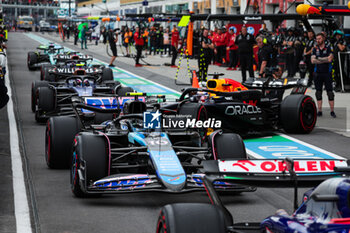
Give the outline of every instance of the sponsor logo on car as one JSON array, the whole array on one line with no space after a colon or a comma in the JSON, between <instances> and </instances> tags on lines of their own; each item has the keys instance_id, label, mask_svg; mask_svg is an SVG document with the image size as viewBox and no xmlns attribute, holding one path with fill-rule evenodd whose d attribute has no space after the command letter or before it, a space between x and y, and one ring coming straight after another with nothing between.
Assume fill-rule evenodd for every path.
<instances>
[{"instance_id":1,"label":"sponsor logo on car","mask_svg":"<svg viewBox=\"0 0 350 233\"><path fill-rule=\"evenodd\" d=\"M223 161L219 161L219 168L221 172L230 172L245 173L249 172L258 173L281 173L287 170L286 163L282 160L225 160L227 161L221 160ZM294 168L295 172L300 173L306 173L329 172L333 172L335 167L347 167L347 164L345 160L295 160L294 163Z\"/></svg>"}]
</instances>

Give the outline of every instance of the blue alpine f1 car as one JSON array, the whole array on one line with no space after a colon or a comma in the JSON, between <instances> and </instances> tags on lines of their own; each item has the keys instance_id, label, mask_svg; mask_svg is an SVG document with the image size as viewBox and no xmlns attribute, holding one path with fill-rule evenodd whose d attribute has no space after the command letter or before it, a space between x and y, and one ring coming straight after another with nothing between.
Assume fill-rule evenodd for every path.
<instances>
[{"instance_id":1,"label":"blue alpine f1 car","mask_svg":"<svg viewBox=\"0 0 350 233\"><path fill-rule=\"evenodd\" d=\"M347 176L350 171L347 161L341 160L304 160L294 161L288 158L284 160L244 160L208 161L204 162L206 174L203 180L212 204L195 203L177 204L168 205L162 208L157 225L157 233L166 232L175 233L179 232L184 233L197 232L208 233L241 232L312 233L328 233L332 232L337 233L350 232L350 210L349 206L350 180ZM294 207L296 211L290 216L283 210L277 210L275 214L265 219L260 223L234 223L231 213L224 207L212 184L216 181L222 181L261 187L294 187ZM309 187L319 185L305 194L303 203L298 208L297 203L298 187ZM194 219L197 224L192 224Z\"/></svg>"},{"instance_id":2,"label":"blue alpine f1 car","mask_svg":"<svg viewBox=\"0 0 350 233\"><path fill-rule=\"evenodd\" d=\"M71 187L74 194L78 197L82 197L94 194L111 193L141 192L146 191L160 191L174 193L178 193L204 190L203 180L203 161L224 158L247 158L241 137L236 134L223 134L222 131L214 132L215 137L207 147L203 145L200 133L196 130L174 129L150 129L145 126L145 111L150 108L144 102L136 101L127 104L127 110L124 104L123 114L111 120L98 125L93 125L91 130L83 130L75 136L71 164ZM214 183L214 187L223 191L241 192L248 191L255 191L255 188L218 181ZM109 110L77 103L76 107L102 113ZM162 114L158 111L154 111L151 116L156 118ZM236 149L233 153L232 147Z\"/></svg>"}]
</instances>

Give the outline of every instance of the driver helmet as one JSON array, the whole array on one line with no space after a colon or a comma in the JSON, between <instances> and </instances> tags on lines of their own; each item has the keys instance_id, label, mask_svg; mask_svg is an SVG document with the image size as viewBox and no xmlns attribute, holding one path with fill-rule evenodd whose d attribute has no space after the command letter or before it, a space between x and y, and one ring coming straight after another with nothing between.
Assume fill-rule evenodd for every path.
<instances>
[{"instance_id":1,"label":"driver helmet","mask_svg":"<svg viewBox=\"0 0 350 233\"><path fill-rule=\"evenodd\" d=\"M85 86L90 86L90 83L88 79L86 79L83 81L84 85Z\"/></svg>"},{"instance_id":2,"label":"driver helmet","mask_svg":"<svg viewBox=\"0 0 350 233\"><path fill-rule=\"evenodd\" d=\"M344 34L341 30L336 30L333 32L333 36L336 36L338 34L342 36L343 38Z\"/></svg>"},{"instance_id":3,"label":"driver helmet","mask_svg":"<svg viewBox=\"0 0 350 233\"><path fill-rule=\"evenodd\" d=\"M307 71L307 66L305 62L303 61L305 60L301 60L299 64L299 70L304 73L305 72Z\"/></svg>"},{"instance_id":4,"label":"driver helmet","mask_svg":"<svg viewBox=\"0 0 350 233\"><path fill-rule=\"evenodd\" d=\"M78 86L82 86L82 80L78 78L75 80L75 84Z\"/></svg>"}]
</instances>

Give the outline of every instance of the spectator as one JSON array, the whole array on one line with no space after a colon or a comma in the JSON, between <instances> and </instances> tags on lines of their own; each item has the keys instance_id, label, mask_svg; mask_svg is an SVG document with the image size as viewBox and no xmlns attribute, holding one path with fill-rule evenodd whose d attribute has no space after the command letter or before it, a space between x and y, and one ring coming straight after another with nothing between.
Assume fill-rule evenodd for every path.
<instances>
[{"instance_id":1,"label":"spectator","mask_svg":"<svg viewBox=\"0 0 350 233\"><path fill-rule=\"evenodd\" d=\"M234 33L234 27L230 27L229 30L228 43L228 47L227 45L226 49L229 50L229 68L228 66L227 70L236 70L237 68L238 59L237 50L238 48L236 44L235 45L236 36Z\"/></svg>"},{"instance_id":2,"label":"spectator","mask_svg":"<svg viewBox=\"0 0 350 233\"><path fill-rule=\"evenodd\" d=\"M319 33L316 37L317 46L313 48L312 52L311 61L315 66L315 73L314 80L316 92L316 96L318 107L318 116L321 117L322 115L322 97L323 83L327 92L329 103L331 110L330 115L334 118L336 118L336 115L334 111L334 95L333 90L331 73L332 63L334 57L332 47L324 44L326 39L323 33Z\"/></svg>"},{"instance_id":3,"label":"spectator","mask_svg":"<svg viewBox=\"0 0 350 233\"><path fill-rule=\"evenodd\" d=\"M246 73L247 69L249 72L249 76L253 78L254 77L253 62L253 54L254 36L251 34L247 33L247 28L244 24L244 26L242 26L240 34L238 35L236 39L236 43L238 47L238 50L241 68L242 74L242 82L246 82Z\"/></svg>"}]
</instances>

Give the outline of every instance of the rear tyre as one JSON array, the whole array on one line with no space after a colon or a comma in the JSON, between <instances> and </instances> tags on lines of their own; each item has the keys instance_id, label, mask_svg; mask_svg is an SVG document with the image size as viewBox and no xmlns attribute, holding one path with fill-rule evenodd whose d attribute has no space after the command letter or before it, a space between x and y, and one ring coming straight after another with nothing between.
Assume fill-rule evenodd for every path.
<instances>
[{"instance_id":1,"label":"rear tyre","mask_svg":"<svg viewBox=\"0 0 350 233\"><path fill-rule=\"evenodd\" d=\"M45 157L48 167L54 169L69 168L73 142L75 135L80 131L80 127L78 122L75 117L63 116L58 117L53 117L49 118L46 128L45 149Z\"/></svg>"},{"instance_id":2,"label":"rear tyre","mask_svg":"<svg viewBox=\"0 0 350 233\"><path fill-rule=\"evenodd\" d=\"M191 233L195 232L208 233L222 233L226 232L226 227L224 214L220 209L213 205L200 203L181 203L177 204L173 204L164 206L161 211L157 223L157 233Z\"/></svg>"},{"instance_id":3,"label":"rear tyre","mask_svg":"<svg viewBox=\"0 0 350 233\"><path fill-rule=\"evenodd\" d=\"M287 96L281 103L280 117L280 121L283 128L287 133L298 133L305 134L309 133L314 129L317 119L317 112L316 105L314 101L311 96L296 94Z\"/></svg>"},{"instance_id":4,"label":"rear tyre","mask_svg":"<svg viewBox=\"0 0 350 233\"><path fill-rule=\"evenodd\" d=\"M35 118L37 122L41 123L46 122L48 118L43 116L41 116L47 112L50 112L54 110L56 101L55 98L55 93L54 89L47 87L39 87L37 90L37 104L38 108L35 112Z\"/></svg>"},{"instance_id":5,"label":"rear tyre","mask_svg":"<svg viewBox=\"0 0 350 233\"><path fill-rule=\"evenodd\" d=\"M27 61L27 65L29 70L35 70L34 63L35 65L38 61L38 57L36 53L34 52L28 52Z\"/></svg>"},{"instance_id":6,"label":"rear tyre","mask_svg":"<svg viewBox=\"0 0 350 233\"><path fill-rule=\"evenodd\" d=\"M53 74L49 73L49 69L53 67L50 65L43 65L42 67L41 65L41 70L40 74L41 76L41 80L44 80L50 82L54 82L55 80L55 76Z\"/></svg>"},{"instance_id":7,"label":"rear tyre","mask_svg":"<svg viewBox=\"0 0 350 233\"><path fill-rule=\"evenodd\" d=\"M214 158L215 159L225 160L232 159L247 159L247 156L244 143L240 135L232 133L226 133L222 134L218 133L216 135L215 131L210 137L210 143L212 147Z\"/></svg>"},{"instance_id":8,"label":"rear tyre","mask_svg":"<svg viewBox=\"0 0 350 233\"><path fill-rule=\"evenodd\" d=\"M112 81L114 80L113 71L109 68L104 68L102 72L102 82L105 81Z\"/></svg>"},{"instance_id":9,"label":"rear tyre","mask_svg":"<svg viewBox=\"0 0 350 233\"><path fill-rule=\"evenodd\" d=\"M108 175L109 165L109 161L108 152L105 137L88 133L81 133L75 137L75 142L72 159L71 168L71 187L73 194L77 197L82 197L95 196L97 195L92 195L85 192L87 185L88 187L91 183ZM78 172L79 168L83 171L81 173L86 175L82 182L86 182L82 188ZM79 166L84 161L84 167Z\"/></svg>"},{"instance_id":10,"label":"rear tyre","mask_svg":"<svg viewBox=\"0 0 350 233\"><path fill-rule=\"evenodd\" d=\"M39 87L48 87L49 85L47 81L35 81L32 83L31 96L31 106L32 112L35 112L37 101L37 96L36 94Z\"/></svg>"},{"instance_id":11,"label":"rear tyre","mask_svg":"<svg viewBox=\"0 0 350 233\"><path fill-rule=\"evenodd\" d=\"M125 96L126 94L126 93L130 92L134 92L134 89L130 87L121 87L117 89L117 95L120 96Z\"/></svg>"}]
</instances>

